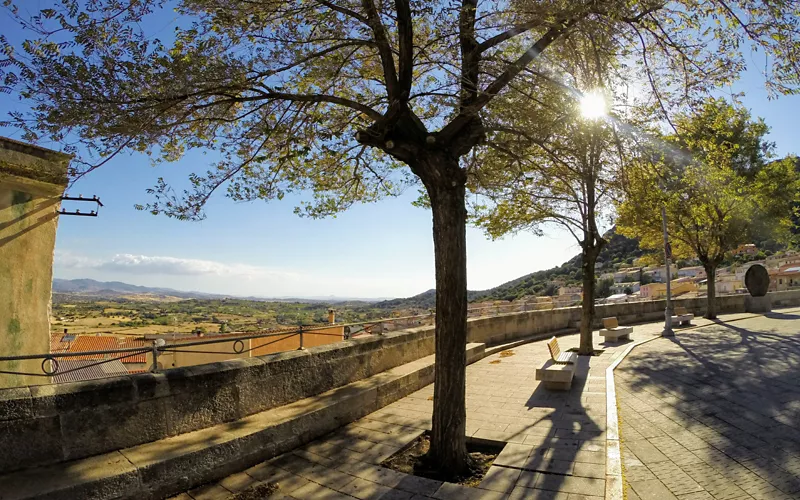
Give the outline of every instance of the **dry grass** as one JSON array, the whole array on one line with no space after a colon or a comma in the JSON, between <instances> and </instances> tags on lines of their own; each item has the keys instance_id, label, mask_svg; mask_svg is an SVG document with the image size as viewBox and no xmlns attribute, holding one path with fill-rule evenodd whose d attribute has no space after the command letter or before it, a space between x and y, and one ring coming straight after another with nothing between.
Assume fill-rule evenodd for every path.
<instances>
[{"instance_id":1,"label":"dry grass","mask_svg":"<svg viewBox=\"0 0 800 500\"><path fill-rule=\"evenodd\" d=\"M502 350L499 354L501 358L509 357L515 355L514 351L512 350L504 350L503 352Z\"/></svg>"}]
</instances>

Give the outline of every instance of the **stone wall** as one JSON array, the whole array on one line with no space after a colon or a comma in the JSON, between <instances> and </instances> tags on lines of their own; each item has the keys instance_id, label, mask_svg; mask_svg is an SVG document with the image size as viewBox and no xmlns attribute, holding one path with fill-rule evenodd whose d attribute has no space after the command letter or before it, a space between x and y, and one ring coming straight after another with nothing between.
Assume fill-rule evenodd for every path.
<instances>
[{"instance_id":1,"label":"stone wall","mask_svg":"<svg viewBox=\"0 0 800 500\"><path fill-rule=\"evenodd\" d=\"M66 184L66 173L70 156L0 137L0 354L6 356L49 352L49 321L54 249L60 199ZM0 370L41 373L41 359L0 363ZM0 388L35 383L47 383L45 378L0 374Z\"/></svg>"},{"instance_id":2,"label":"stone wall","mask_svg":"<svg viewBox=\"0 0 800 500\"><path fill-rule=\"evenodd\" d=\"M308 349L168 370L157 374L149 373L82 382L0 389L0 474L7 471L86 457L204 428L277 407L351 383L432 354L434 346L432 329L418 329L376 337L355 339Z\"/></svg>"},{"instance_id":3,"label":"stone wall","mask_svg":"<svg viewBox=\"0 0 800 500\"><path fill-rule=\"evenodd\" d=\"M158 374L142 374L83 382L0 389L0 472L91 456L209 427L300 400L371 376L430 355L434 350L434 330L431 325L380 336L365 337L307 349L168 370ZM496 343L538 334L547 335L573 331L579 326L580 307L544 311L532 311L468 320L468 342ZM663 319L664 300L597 306L598 324L603 316L617 316L622 324ZM744 312L744 295L717 298L720 313ZM769 293L774 306L800 306L800 291ZM704 312L706 299L688 299L674 301L698 316Z\"/></svg>"},{"instance_id":4,"label":"stone wall","mask_svg":"<svg viewBox=\"0 0 800 500\"><path fill-rule=\"evenodd\" d=\"M468 342L494 344L542 333L575 331L579 329L581 316L581 307L572 307L503 314L490 317L474 318L468 319ZM601 305L597 305L594 328L599 328L604 317L617 317L621 324L628 324L663 320L667 300L655 300ZM745 294L717 296L717 310L719 314L745 312ZM774 307L800 306L800 289L791 291L773 292L768 293ZM698 317L706 313L707 299L703 298L673 299L674 306L682 306Z\"/></svg>"}]
</instances>

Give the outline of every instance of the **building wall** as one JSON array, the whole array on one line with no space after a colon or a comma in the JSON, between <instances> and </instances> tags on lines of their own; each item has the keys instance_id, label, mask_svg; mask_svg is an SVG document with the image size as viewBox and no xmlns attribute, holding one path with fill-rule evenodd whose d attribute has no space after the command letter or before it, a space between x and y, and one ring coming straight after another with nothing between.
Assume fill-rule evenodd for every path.
<instances>
[{"instance_id":1,"label":"building wall","mask_svg":"<svg viewBox=\"0 0 800 500\"><path fill-rule=\"evenodd\" d=\"M0 138L0 354L10 356L49 352L49 322L54 250L60 200L66 181L67 156ZM0 388L35 383L48 383L47 377L24 376L0 374ZM13 362L0 362L0 370L42 373L40 360Z\"/></svg>"}]
</instances>

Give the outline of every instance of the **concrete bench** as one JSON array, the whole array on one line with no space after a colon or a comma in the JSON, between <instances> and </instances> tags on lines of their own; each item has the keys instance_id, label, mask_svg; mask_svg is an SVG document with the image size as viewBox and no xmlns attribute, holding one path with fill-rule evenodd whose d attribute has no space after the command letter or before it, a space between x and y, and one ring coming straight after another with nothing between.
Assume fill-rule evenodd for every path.
<instances>
[{"instance_id":1,"label":"concrete bench","mask_svg":"<svg viewBox=\"0 0 800 500\"><path fill-rule=\"evenodd\" d=\"M607 318L603 318L603 324L604 328L600 330L599 334L607 339L605 340L618 341L621 339L629 339L630 334L634 331L632 327L624 327L620 326L616 317L609 317Z\"/></svg>"},{"instance_id":2,"label":"concrete bench","mask_svg":"<svg viewBox=\"0 0 800 500\"><path fill-rule=\"evenodd\" d=\"M675 307L674 312L675 313L671 318L672 322L681 325L681 326L690 325L694 315L689 313L684 307Z\"/></svg>"},{"instance_id":3,"label":"concrete bench","mask_svg":"<svg viewBox=\"0 0 800 500\"><path fill-rule=\"evenodd\" d=\"M554 336L547 344L551 359L550 359L540 368L536 370L535 379L541 381L547 389L565 390L569 390L575 373L576 365L578 358L577 354L573 352L561 352L557 339Z\"/></svg>"}]
</instances>

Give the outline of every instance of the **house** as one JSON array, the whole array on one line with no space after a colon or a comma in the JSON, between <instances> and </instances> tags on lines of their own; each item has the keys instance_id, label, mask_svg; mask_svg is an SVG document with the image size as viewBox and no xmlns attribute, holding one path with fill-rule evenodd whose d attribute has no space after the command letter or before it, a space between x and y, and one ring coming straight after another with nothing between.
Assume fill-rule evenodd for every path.
<instances>
[{"instance_id":1,"label":"house","mask_svg":"<svg viewBox=\"0 0 800 500\"><path fill-rule=\"evenodd\" d=\"M800 253L790 253L792 254L775 255L771 256L766 259L766 267L769 269L776 269L792 264L800 266Z\"/></svg>"},{"instance_id":2,"label":"house","mask_svg":"<svg viewBox=\"0 0 800 500\"><path fill-rule=\"evenodd\" d=\"M564 286L558 289L558 296L565 295L578 295L582 294L583 290L582 286Z\"/></svg>"},{"instance_id":3,"label":"house","mask_svg":"<svg viewBox=\"0 0 800 500\"><path fill-rule=\"evenodd\" d=\"M677 276L680 278L686 278L684 277L693 278L703 278L706 274L704 268L701 266L693 266L691 267L687 267L681 268L677 270Z\"/></svg>"},{"instance_id":4,"label":"house","mask_svg":"<svg viewBox=\"0 0 800 500\"><path fill-rule=\"evenodd\" d=\"M631 293L637 293L640 289L640 284L637 280L637 282L628 282L616 283L610 287L613 294L625 294L627 289L629 289Z\"/></svg>"},{"instance_id":5,"label":"house","mask_svg":"<svg viewBox=\"0 0 800 500\"><path fill-rule=\"evenodd\" d=\"M582 300L582 294L561 294L554 298L555 307L568 307L576 304Z\"/></svg>"},{"instance_id":6,"label":"house","mask_svg":"<svg viewBox=\"0 0 800 500\"><path fill-rule=\"evenodd\" d=\"M667 271L666 266L651 266L645 270L645 274L649 275L654 281L664 283L667 278L666 273ZM677 273L677 266L674 264L670 264L670 278L676 277Z\"/></svg>"},{"instance_id":7,"label":"house","mask_svg":"<svg viewBox=\"0 0 800 500\"><path fill-rule=\"evenodd\" d=\"M746 255L750 256L754 255L758 253L757 247L753 244L742 244L733 251L733 255Z\"/></svg>"},{"instance_id":8,"label":"house","mask_svg":"<svg viewBox=\"0 0 800 500\"><path fill-rule=\"evenodd\" d=\"M770 286L770 290L775 290L780 291L787 290L794 287L800 286L800 266L791 264L782 267L773 273L770 273L771 282Z\"/></svg>"},{"instance_id":9,"label":"house","mask_svg":"<svg viewBox=\"0 0 800 500\"><path fill-rule=\"evenodd\" d=\"M651 283L646 285L642 285L640 288L640 294L641 298L646 299L654 300L666 296L666 283Z\"/></svg>"},{"instance_id":10,"label":"house","mask_svg":"<svg viewBox=\"0 0 800 500\"><path fill-rule=\"evenodd\" d=\"M670 292L672 297L680 296L681 295L692 292L696 292L698 287L691 278L681 278L683 279L673 280L670 284ZM666 283L651 283L640 287L640 294L643 299L649 299L653 300L666 297Z\"/></svg>"},{"instance_id":11,"label":"house","mask_svg":"<svg viewBox=\"0 0 800 500\"><path fill-rule=\"evenodd\" d=\"M618 283L624 281L628 279L638 279L639 274L641 269L637 267L635 268L620 268L617 272L613 273L613 277L614 281Z\"/></svg>"}]
</instances>

